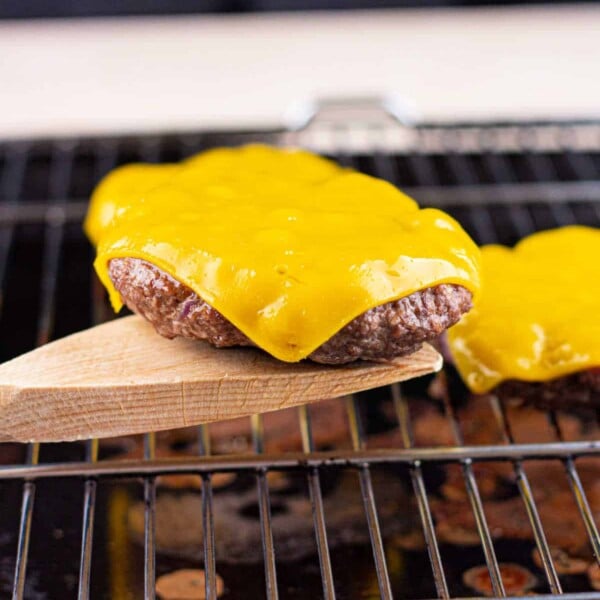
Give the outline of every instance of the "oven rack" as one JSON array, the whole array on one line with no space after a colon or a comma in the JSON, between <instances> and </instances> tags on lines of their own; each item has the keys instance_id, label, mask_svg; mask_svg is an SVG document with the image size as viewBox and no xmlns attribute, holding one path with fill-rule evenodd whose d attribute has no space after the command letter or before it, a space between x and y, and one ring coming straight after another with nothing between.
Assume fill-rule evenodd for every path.
<instances>
[{"instance_id":1,"label":"oven rack","mask_svg":"<svg viewBox=\"0 0 600 600\"><path fill-rule=\"evenodd\" d=\"M466 125L462 128L439 125L413 127L413 141L404 147L379 144L381 130L368 128L370 149L353 152L352 129L327 131L328 145L319 145L315 131L188 135L183 134L149 137L5 142L0 145L0 312L0 338L7 354L22 351L22 345L42 344L64 333L64 297L60 296L68 240L82 220L89 186L110 168L131 158L152 161L172 159L215 144L235 144L250 140L295 143L325 151L343 163L379 175L407 188L424 204L442 206L458 217L479 243L511 242L535 230L571 223L600 224L600 122L579 123ZM339 466L356 472L368 528L380 598L394 597L371 477L372 466L382 463L407 464L428 551L436 598L453 598L436 534L423 467L431 463L460 465L495 598L507 597L492 535L473 466L482 461L505 461L511 465L541 560L545 580L538 598L591 599L600 597L597 591L564 593L527 474L529 460L560 460L596 560L600 560L600 535L577 466L579 457L600 455L600 441L566 441L556 413L547 413L556 440L551 443L515 443L505 405L490 397L503 443L491 446L466 446L455 406L448 398L444 403L445 416L453 433L453 447L415 447L410 405L399 384L383 392L391 395L403 446L385 450L368 447L360 398L344 399L351 449L326 451L316 449L311 429L310 406L297 409L303 452L283 454L265 454L263 418L259 415L251 417L252 452L241 455L211 455L210 425L197 427L199 456L182 459L155 458L155 433L144 434L144 459L133 461L99 460L100 440L85 442L85 461L40 463L40 453L46 445L28 444L23 463L0 466L0 485L13 479L23 482L11 594L14 599L26 598L27 569L37 488L42 480L73 478L81 482L81 496L69 500L81 509L80 559L76 598L91 598L92 559L97 518L97 487L105 478L139 477L144 503L144 598L155 598L156 560L156 477L161 474L191 472L202 476L203 556L198 558L206 570L206 598L216 598L216 555L212 477L222 471L247 471L255 476L261 528L265 598L273 599L286 596L278 583L278 565L267 476L270 470L297 469L306 475L324 599L340 598L331 561L321 481L328 467ZM34 322L20 343L12 337L17 302L13 296L15 246L31 227L40 235L39 265L31 270L39 275ZM88 313L80 319L98 323L109 317L104 296L89 273L83 278L91 289ZM497 131L517 131L523 143L515 150ZM424 136L443 138L444 155L429 142L420 143ZM406 140L406 128L393 126L385 135ZM469 129L469 145L459 144L462 129ZM45 179L44 190L37 190L34 179ZM495 149L493 139L505 140ZM557 134L549 144L549 130ZM480 144L476 149L472 140L478 137Z\"/></svg>"}]
</instances>

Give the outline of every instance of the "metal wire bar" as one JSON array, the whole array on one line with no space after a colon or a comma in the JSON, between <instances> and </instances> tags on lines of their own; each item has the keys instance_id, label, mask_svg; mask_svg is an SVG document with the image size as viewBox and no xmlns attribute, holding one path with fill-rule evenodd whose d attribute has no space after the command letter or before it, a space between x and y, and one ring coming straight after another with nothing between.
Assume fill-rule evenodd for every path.
<instances>
[{"instance_id":1,"label":"metal wire bar","mask_svg":"<svg viewBox=\"0 0 600 600\"><path fill-rule=\"evenodd\" d=\"M418 197L421 204L433 204L440 207L455 206L465 206L497 204L504 205L516 205L534 203L542 203L549 204L580 201L587 202L600 202L600 192L596 181L574 181L549 183L543 182L528 182L493 184L483 184L448 186L425 184L415 188L408 186L403 187L403 191L412 196Z\"/></svg>"},{"instance_id":2,"label":"metal wire bar","mask_svg":"<svg viewBox=\"0 0 600 600\"><path fill-rule=\"evenodd\" d=\"M25 169L27 162L27 147L19 145L13 150L8 152L8 156L2 174L0 193L5 203L13 203L17 206L20 199L20 192L23 184ZM0 229L0 313L2 309L3 290L10 251L14 235L14 224L0 218L0 222L2 226Z\"/></svg>"},{"instance_id":3,"label":"metal wire bar","mask_svg":"<svg viewBox=\"0 0 600 600\"><path fill-rule=\"evenodd\" d=\"M90 590L91 568L91 564L96 498L97 482L92 479L87 479L84 485L84 506L82 532L82 545L80 557L80 565L78 591L78 599L83 600L89 598Z\"/></svg>"},{"instance_id":4,"label":"metal wire bar","mask_svg":"<svg viewBox=\"0 0 600 600\"><path fill-rule=\"evenodd\" d=\"M144 598L147 600L154 600L155 596L156 562L156 551L155 542L156 520L155 514L156 496L156 483L154 477L146 477L143 484L144 502ZM155 451L155 433L148 433L144 435L144 460L150 460L154 459Z\"/></svg>"},{"instance_id":5,"label":"metal wire bar","mask_svg":"<svg viewBox=\"0 0 600 600\"><path fill-rule=\"evenodd\" d=\"M536 182L532 184L526 184L522 182L514 184L520 180L512 164L505 155L495 153L493 161L489 161L490 169L494 180L494 184L503 192L505 204L510 204L509 208L511 221L519 237L523 237L531 233L534 228L533 220L524 203L507 202L505 192L507 188L506 181L510 181L510 185L550 185L546 180L542 179L541 182ZM543 194L540 194L538 200L543 199Z\"/></svg>"},{"instance_id":6,"label":"metal wire bar","mask_svg":"<svg viewBox=\"0 0 600 600\"><path fill-rule=\"evenodd\" d=\"M78 590L78 600L84 600L89 598L90 591L91 565L93 538L97 484L97 480L89 478L85 481L84 488L84 502L82 532L82 544L80 558L80 566ZM86 460L92 463L96 462L98 454L98 440L88 440L86 444Z\"/></svg>"},{"instance_id":7,"label":"metal wire bar","mask_svg":"<svg viewBox=\"0 0 600 600\"><path fill-rule=\"evenodd\" d=\"M158 161L160 157L160 147L161 141L159 137L152 136L154 137L146 137L141 140L140 147L140 156L143 162L147 162L154 163Z\"/></svg>"},{"instance_id":8,"label":"metal wire bar","mask_svg":"<svg viewBox=\"0 0 600 600\"><path fill-rule=\"evenodd\" d=\"M181 135L179 138L179 143L181 146L181 158L187 158L188 156L201 150L204 145L204 136L198 133L196 134L191 134Z\"/></svg>"},{"instance_id":9,"label":"metal wire bar","mask_svg":"<svg viewBox=\"0 0 600 600\"><path fill-rule=\"evenodd\" d=\"M359 466L359 478L362 496L368 527L381 597L387 600L393 597L387 566L385 552L380 529L369 466L366 462ZM347 399L346 405L350 427L353 449L356 451L364 449L365 445L358 405L356 396L352 396Z\"/></svg>"},{"instance_id":10,"label":"metal wire bar","mask_svg":"<svg viewBox=\"0 0 600 600\"><path fill-rule=\"evenodd\" d=\"M526 151L523 157L527 164L534 178L539 181L552 181L558 179L556 170L547 155L537 152Z\"/></svg>"},{"instance_id":11,"label":"metal wire bar","mask_svg":"<svg viewBox=\"0 0 600 600\"><path fill-rule=\"evenodd\" d=\"M261 527L261 534L265 569L266 589L267 597L271 600L275 600L279 597L277 583L277 577L271 515L269 490L266 476L267 470L266 466L257 468L256 481L257 479L257 490L259 502L259 511ZM262 415L253 415L251 418L251 428L254 452L261 455L264 451L264 436Z\"/></svg>"},{"instance_id":12,"label":"metal wire bar","mask_svg":"<svg viewBox=\"0 0 600 600\"><path fill-rule=\"evenodd\" d=\"M537 153L527 153L526 157L535 176L538 181L559 181L560 177L554 164L548 156ZM577 220L570 203L554 203L548 207L557 225L567 225L576 223Z\"/></svg>"},{"instance_id":13,"label":"metal wire bar","mask_svg":"<svg viewBox=\"0 0 600 600\"><path fill-rule=\"evenodd\" d=\"M562 593L561 585L553 562L551 553L532 492L529 481L521 461L515 460L513 464L517 485L526 509L537 547L548 583L552 592L556 594ZM514 440L511 427L503 405L496 396L492 396L490 401L504 440L508 444L512 444Z\"/></svg>"},{"instance_id":14,"label":"metal wire bar","mask_svg":"<svg viewBox=\"0 0 600 600\"><path fill-rule=\"evenodd\" d=\"M382 150L374 150L376 151L372 154L375 168L375 172L377 176L382 178L395 184L399 184L398 177L397 167L393 164L393 159L389 154Z\"/></svg>"},{"instance_id":15,"label":"metal wire bar","mask_svg":"<svg viewBox=\"0 0 600 600\"><path fill-rule=\"evenodd\" d=\"M600 537L588 499L577 471L573 459L569 457L564 462L568 478L574 497L582 518L592 546L594 556L597 562L600 563Z\"/></svg>"},{"instance_id":16,"label":"metal wire bar","mask_svg":"<svg viewBox=\"0 0 600 600\"><path fill-rule=\"evenodd\" d=\"M452 151L452 146L448 144L449 148L446 157L449 170L453 175L456 182L463 185L474 185L478 183L478 178L471 163L469 162L468 157L463 154Z\"/></svg>"},{"instance_id":17,"label":"metal wire bar","mask_svg":"<svg viewBox=\"0 0 600 600\"><path fill-rule=\"evenodd\" d=\"M35 496L35 483L31 482L26 482L23 487L21 511L21 517L19 529L19 536L16 559L13 588L12 596L13 600L23 598L29 544L34 500Z\"/></svg>"},{"instance_id":18,"label":"metal wire bar","mask_svg":"<svg viewBox=\"0 0 600 600\"><path fill-rule=\"evenodd\" d=\"M504 597L506 596L498 562L484 511L482 502L473 469L473 462L471 458L466 458L461 461L467 494L473 511L479 536L481 540L486 562L490 577L493 593L498 596ZM444 407L450 423L454 439L458 445L463 445L464 441L461 429L450 399L446 393L444 400Z\"/></svg>"},{"instance_id":19,"label":"metal wire bar","mask_svg":"<svg viewBox=\"0 0 600 600\"><path fill-rule=\"evenodd\" d=\"M581 481L573 457L567 456L562 461L566 472L567 478L586 529L596 561L600 564L600 537L596 523L586 494ZM548 415L556 435L560 441L564 441L563 433L555 412L551 411Z\"/></svg>"},{"instance_id":20,"label":"metal wire bar","mask_svg":"<svg viewBox=\"0 0 600 600\"><path fill-rule=\"evenodd\" d=\"M34 481L26 481L23 486L20 522L13 583L12 600L21 600L23 597L25 582L29 544L31 533L31 525L34 503L36 487ZM39 460L39 444L29 444L27 451L27 464L32 466L37 464Z\"/></svg>"},{"instance_id":21,"label":"metal wire bar","mask_svg":"<svg viewBox=\"0 0 600 600\"><path fill-rule=\"evenodd\" d=\"M530 213L525 205L519 204L514 204L509 207L509 211L511 216L511 221L515 227L519 238L523 238L532 233L536 229Z\"/></svg>"},{"instance_id":22,"label":"metal wire bar","mask_svg":"<svg viewBox=\"0 0 600 600\"><path fill-rule=\"evenodd\" d=\"M425 146L443 152L448 150L446 141L448 133L455 132L453 151L458 152L470 152L480 147L491 148L500 153L511 152L553 152L562 147L574 151L583 151L596 150L598 143L598 122L578 123L566 121L546 123L527 121L490 123L484 125L475 123L459 123L455 124L429 123L420 124L419 129Z\"/></svg>"},{"instance_id":23,"label":"metal wire bar","mask_svg":"<svg viewBox=\"0 0 600 600\"><path fill-rule=\"evenodd\" d=\"M43 301L39 312L37 345L42 345L50 341L51 332L54 324L54 298L56 290L61 247L63 236L63 228L62 223L46 227L43 261L43 272L41 284Z\"/></svg>"},{"instance_id":24,"label":"metal wire bar","mask_svg":"<svg viewBox=\"0 0 600 600\"><path fill-rule=\"evenodd\" d=\"M592 180L598 178L598 171L589 155L581 152L575 152L566 147L564 147L562 155L563 159L568 163L578 180Z\"/></svg>"},{"instance_id":25,"label":"metal wire bar","mask_svg":"<svg viewBox=\"0 0 600 600\"><path fill-rule=\"evenodd\" d=\"M205 596L207 600L216 600L217 596L216 561L213 504L213 497L211 475L210 473L202 473L202 516L203 546L205 577ZM198 434L199 452L201 456L208 456L211 452L209 430L207 424L199 425Z\"/></svg>"},{"instance_id":26,"label":"metal wire bar","mask_svg":"<svg viewBox=\"0 0 600 600\"><path fill-rule=\"evenodd\" d=\"M551 590L554 594L558 594L562 593L562 587L553 563L550 550L528 479L524 470L520 462L515 462L514 467L517 478L517 482L534 534L535 541L540 555L545 573Z\"/></svg>"},{"instance_id":27,"label":"metal wire bar","mask_svg":"<svg viewBox=\"0 0 600 600\"><path fill-rule=\"evenodd\" d=\"M511 220L511 223L515 229L518 236L523 237L532 231L533 225L531 217L527 212L523 203L512 203L509 208ZM509 160L503 155L496 155L496 162L495 160L496 169L493 173L498 183L498 169L501 165L503 176L508 178L511 183L520 180L514 168ZM506 184L502 183L500 186L503 190ZM548 185L546 182L541 185Z\"/></svg>"},{"instance_id":28,"label":"metal wire bar","mask_svg":"<svg viewBox=\"0 0 600 600\"><path fill-rule=\"evenodd\" d=\"M7 202L13 201L16 202L20 199L20 192L22 187L25 168L29 154L29 143L24 142L4 146L5 163L0 176L0 198Z\"/></svg>"},{"instance_id":29,"label":"metal wire bar","mask_svg":"<svg viewBox=\"0 0 600 600\"><path fill-rule=\"evenodd\" d=\"M313 520L323 587L324 600L334 600L336 596L328 542L322 493L318 468L314 467L308 470L307 478L312 508ZM298 409L303 451L309 453L315 451L309 409L307 405L301 405Z\"/></svg>"},{"instance_id":30,"label":"metal wire bar","mask_svg":"<svg viewBox=\"0 0 600 600\"><path fill-rule=\"evenodd\" d=\"M51 463L32 466L14 465L0 467L0 480L31 479L59 477L109 476L139 476L165 474L226 471L249 471L259 469L281 469L330 466L337 467L359 467L366 464L411 463L416 461L438 463L449 463L468 460L475 462L513 460L552 460L568 456L600 456L600 442L594 441L522 444L511 445L424 447L406 449L386 448L351 451L340 450L326 451L316 451L312 453L293 452L263 456L240 454L205 457L201 463L195 457L165 458L145 461L127 460L104 460L94 464L82 462Z\"/></svg>"},{"instance_id":31,"label":"metal wire bar","mask_svg":"<svg viewBox=\"0 0 600 600\"><path fill-rule=\"evenodd\" d=\"M495 232L492 219L490 213L482 206L473 206L470 211L469 216L472 223L476 230L480 242L485 244L497 242L497 236Z\"/></svg>"},{"instance_id":32,"label":"metal wire bar","mask_svg":"<svg viewBox=\"0 0 600 600\"><path fill-rule=\"evenodd\" d=\"M88 204L87 200L81 199L74 199L71 201L66 197L61 201L56 203L56 205L52 205L44 201L28 202L24 204L16 202L4 202L0 203L0 222L5 226L13 226L21 224L50 224L60 222L64 223L71 222L81 222L87 210Z\"/></svg>"},{"instance_id":33,"label":"metal wire bar","mask_svg":"<svg viewBox=\"0 0 600 600\"><path fill-rule=\"evenodd\" d=\"M439 597L445 599L450 597L439 548L423 476L422 468L420 461L415 461L410 468L411 479L418 506L424 534L433 573L436 589ZM403 395L399 384L393 384L391 388L394 405L404 447L409 448L413 446L414 442L410 418L408 403Z\"/></svg>"},{"instance_id":34,"label":"metal wire bar","mask_svg":"<svg viewBox=\"0 0 600 600\"><path fill-rule=\"evenodd\" d=\"M425 151L421 152L412 152L407 155L407 160L414 175L420 190L424 186L430 186L435 188L439 188L439 179L431 158ZM419 133L419 136L421 143L417 144L417 147L422 147L422 137Z\"/></svg>"},{"instance_id":35,"label":"metal wire bar","mask_svg":"<svg viewBox=\"0 0 600 600\"><path fill-rule=\"evenodd\" d=\"M116 166L118 151L118 146L115 139L103 139L94 144L95 158L95 169L94 176L96 181L97 181Z\"/></svg>"},{"instance_id":36,"label":"metal wire bar","mask_svg":"<svg viewBox=\"0 0 600 600\"><path fill-rule=\"evenodd\" d=\"M60 256L64 233L64 220L58 216L45 227L44 248L41 285L41 293L42 303L39 312L37 345L43 345L50 340L54 323L55 305L55 296L58 279ZM72 168L75 147L74 143L67 146L54 145L50 174L49 189L50 204L59 206L68 195L68 191Z\"/></svg>"},{"instance_id":37,"label":"metal wire bar","mask_svg":"<svg viewBox=\"0 0 600 600\"><path fill-rule=\"evenodd\" d=\"M479 243L491 243L497 241L490 213L484 204L477 204L471 205L471 209L466 216L473 226L476 232ZM481 185L478 178L466 156L451 151L448 156L448 165L449 169L453 174L455 181L462 186L476 186Z\"/></svg>"}]
</instances>

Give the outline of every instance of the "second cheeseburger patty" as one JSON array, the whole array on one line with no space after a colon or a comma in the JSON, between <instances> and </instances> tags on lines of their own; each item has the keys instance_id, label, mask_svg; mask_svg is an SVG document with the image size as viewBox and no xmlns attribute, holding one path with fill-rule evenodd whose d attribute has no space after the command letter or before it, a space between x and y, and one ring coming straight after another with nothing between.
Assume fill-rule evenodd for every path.
<instances>
[{"instance_id":1,"label":"second cheeseburger patty","mask_svg":"<svg viewBox=\"0 0 600 600\"><path fill-rule=\"evenodd\" d=\"M416 351L423 342L434 339L460 319L471 307L471 292L459 285L441 284L434 287L423 289L403 298L368 310L354 319L309 355L308 359L325 364L344 364L358 359L369 360L387 360ZM113 258L109 264L109 275L122 300L130 309L144 317L153 324L158 333L168 338L179 336L205 340L217 347L240 346L255 346L253 342L229 321L203 300L192 290L149 262L134 258Z\"/></svg>"},{"instance_id":2,"label":"second cheeseburger patty","mask_svg":"<svg viewBox=\"0 0 600 600\"><path fill-rule=\"evenodd\" d=\"M567 407L587 407L600 408L600 368L591 368L551 380L540 382L528 382L516 380L509 380L502 383L493 391L500 399L509 400L515 400L525 403L532 404L545 409L563 409Z\"/></svg>"},{"instance_id":3,"label":"second cheeseburger patty","mask_svg":"<svg viewBox=\"0 0 600 600\"><path fill-rule=\"evenodd\" d=\"M497 245L483 246L482 251L482 274L485 285L473 309L458 325L448 332L449 349L458 370L467 386L476 394L492 393L500 398L520 401L553 408L579 406L600 407L600 321L597 316L600 305L600 229L581 226L569 226L535 233L525 238L512 248Z\"/></svg>"}]
</instances>

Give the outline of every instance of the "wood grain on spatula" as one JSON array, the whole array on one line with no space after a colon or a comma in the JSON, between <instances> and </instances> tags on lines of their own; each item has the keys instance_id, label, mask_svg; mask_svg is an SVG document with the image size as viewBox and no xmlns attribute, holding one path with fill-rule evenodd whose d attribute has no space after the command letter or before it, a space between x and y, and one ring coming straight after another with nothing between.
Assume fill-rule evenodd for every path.
<instances>
[{"instance_id":1,"label":"wood grain on spatula","mask_svg":"<svg viewBox=\"0 0 600 600\"><path fill-rule=\"evenodd\" d=\"M203 342L182 339L168 340L159 336L149 324L139 317L131 316L107 323L54 342L0 365L0 441L57 441L112 436L173 428L243 416L339 396L415 377L439 370L442 363L440 355L428 344L411 356L397 359L394 364L356 363L347 366L331 367L308 362L290 364L279 361L256 349L216 349Z\"/></svg>"}]
</instances>

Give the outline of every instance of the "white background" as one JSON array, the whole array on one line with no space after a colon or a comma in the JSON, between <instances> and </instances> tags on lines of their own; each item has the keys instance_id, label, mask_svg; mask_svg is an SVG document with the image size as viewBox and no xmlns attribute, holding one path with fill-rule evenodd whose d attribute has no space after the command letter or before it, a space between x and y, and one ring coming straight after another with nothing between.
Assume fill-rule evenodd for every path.
<instances>
[{"instance_id":1,"label":"white background","mask_svg":"<svg viewBox=\"0 0 600 600\"><path fill-rule=\"evenodd\" d=\"M523 117L600 116L600 6L535 8L385 11L274 15L31 22L5 22L0 24L0 137L103 132L280 125L285 111L293 102L317 95L348 95L396 92L410 99L424 119Z\"/></svg>"}]
</instances>

